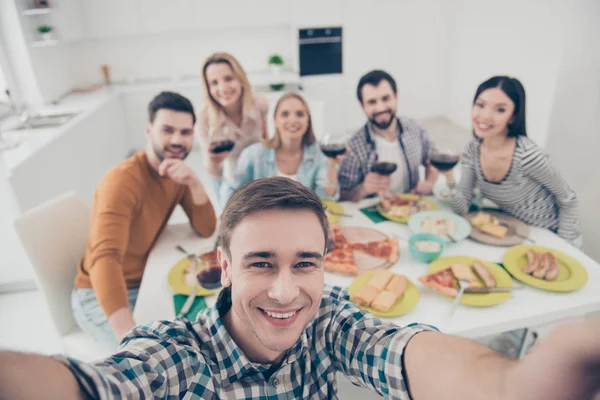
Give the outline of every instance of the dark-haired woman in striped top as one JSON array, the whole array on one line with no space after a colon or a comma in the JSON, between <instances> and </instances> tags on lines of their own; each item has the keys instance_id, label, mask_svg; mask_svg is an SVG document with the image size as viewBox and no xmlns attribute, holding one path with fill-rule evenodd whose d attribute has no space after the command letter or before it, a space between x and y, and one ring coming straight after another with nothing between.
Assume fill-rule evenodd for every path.
<instances>
[{"instance_id":1,"label":"dark-haired woman in striped top","mask_svg":"<svg viewBox=\"0 0 600 400\"><path fill-rule=\"evenodd\" d=\"M483 197L490 199L508 213L531 225L549 229L578 247L582 248L582 236L578 213L578 201L575 193L541 149L526 136L525 121L525 92L523 86L517 79L504 76L495 76L480 84L474 99L472 113L473 132L476 138L466 146L462 159L462 177L460 183L456 185L452 171L445 173L450 190L452 206L455 212L462 214L467 212L472 202L474 188L478 186Z\"/></svg>"}]
</instances>

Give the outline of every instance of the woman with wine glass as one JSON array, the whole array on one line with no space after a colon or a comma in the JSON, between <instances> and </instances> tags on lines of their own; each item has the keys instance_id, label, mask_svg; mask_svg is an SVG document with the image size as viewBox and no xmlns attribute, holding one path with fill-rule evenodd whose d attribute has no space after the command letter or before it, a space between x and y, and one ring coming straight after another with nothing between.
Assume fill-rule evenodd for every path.
<instances>
[{"instance_id":1,"label":"woman with wine glass","mask_svg":"<svg viewBox=\"0 0 600 400\"><path fill-rule=\"evenodd\" d=\"M202 78L205 102L200 111L196 128L202 146L204 163L209 174L214 178L216 189L218 191L222 181L232 178L239 156L244 148L267 137L267 130L266 117L268 110L268 102L266 98L253 92L247 77L240 63L232 55L225 53L214 53L205 60L202 69Z\"/></svg>"},{"instance_id":2,"label":"woman with wine glass","mask_svg":"<svg viewBox=\"0 0 600 400\"><path fill-rule=\"evenodd\" d=\"M331 199L337 199L339 192L337 173L337 165L342 159L341 151L330 152L330 157L325 156L321 151L314 135L310 113L307 103L298 93L287 93L280 98L275 107L274 116L275 133L274 137L252 145L244 149L239 159L232 184L224 183L219 197L221 202L225 203L233 191L251 180L268 177L283 176L295 180L312 189L322 198ZM324 151L336 150L328 144L324 146Z\"/></svg>"},{"instance_id":3,"label":"woman with wine glass","mask_svg":"<svg viewBox=\"0 0 600 400\"><path fill-rule=\"evenodd\" d=\"M538 146L527 137L525 123L525 91L519 80L505 76L495 76L485 81L478 87L473 101L472 116L473 131L475 138L467 146L462 155L461 181L456 184L452 170L441 171L447 178L453 210L461 215L467 213L472 203L474 189L479 188L482 196L493 201L505 211L531 225L549 229L578 247L582 247L582 234L578 214L578 202L576 194Z\"/></svg>"}]
</instances>

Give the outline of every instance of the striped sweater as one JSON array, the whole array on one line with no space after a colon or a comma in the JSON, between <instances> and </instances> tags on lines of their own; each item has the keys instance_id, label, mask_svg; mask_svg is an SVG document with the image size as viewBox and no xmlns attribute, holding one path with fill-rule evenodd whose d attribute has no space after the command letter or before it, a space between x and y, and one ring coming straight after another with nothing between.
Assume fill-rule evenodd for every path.
<instances>
[{"instance_id":1,"label":"striped sweater","mask_svg":"<svg viewBox=\"0 0 600 400\"><path fill-rule=\"evenodd\" d=\"M460 214L465 214L471 205L475 186L480 189L482 196L494 202L506 212L530 225L549 229L568 241L573 242L581 236L581 230L578 213L578 201L575 193L541 149L527 137L519 136L517 142L511 166L506 176L499 182L491 182L484 178L480 163L480 141L474 140L467 145L461 161L462 177L459 184L449 184L453 210Z\"/></svg>"}]
</instances>

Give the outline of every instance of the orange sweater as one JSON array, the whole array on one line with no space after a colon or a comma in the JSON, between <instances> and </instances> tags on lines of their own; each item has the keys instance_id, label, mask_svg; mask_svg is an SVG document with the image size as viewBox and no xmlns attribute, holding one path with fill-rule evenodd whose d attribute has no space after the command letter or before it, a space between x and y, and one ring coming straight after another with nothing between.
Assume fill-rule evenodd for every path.
<instances>
[{"instance_id":1,"label":"orange sweater","mask_svg":"<svg viewBox=\"0 0 600 400\"><path fill-rule=\"evenodd\" d=\"M96 189L92 210L90 231L86 253L78 265L78 270L75 280L75 288L93 288L100 304L107 316L124 307L128 307L127 289L139 287L149 253L176 206L180 203L190 220L191 225L200 236L207 237L213 234L216 227L216 216L210 201L202 205L194 205L188 186L178 184L166 177L160 177L155 169L150 166L145 151L141 151L111 169L103 178Z\"/></svg>"}]
</instances>

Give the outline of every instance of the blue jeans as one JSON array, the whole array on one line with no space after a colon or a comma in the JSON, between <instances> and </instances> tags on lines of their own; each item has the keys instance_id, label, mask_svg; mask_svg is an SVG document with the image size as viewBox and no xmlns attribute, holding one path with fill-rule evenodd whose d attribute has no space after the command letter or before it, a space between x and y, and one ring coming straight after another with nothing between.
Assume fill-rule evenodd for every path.
<instances>
[{"instance_id":1,"label":"blue jeans","mask_svg":"<svg viewBox=\"0 0 600 400\"><path fill-rule=\"evenodd\" d=\"M103 310L97 300L96 295L93 289L81 289L75 288L72 292L71 301L74 318L81 329L94 337L97 341L117 347L118 343L114 332ZM139 289L127 289L129 308L133 310L136 302Z\"/></svg>"}]
</instances>

